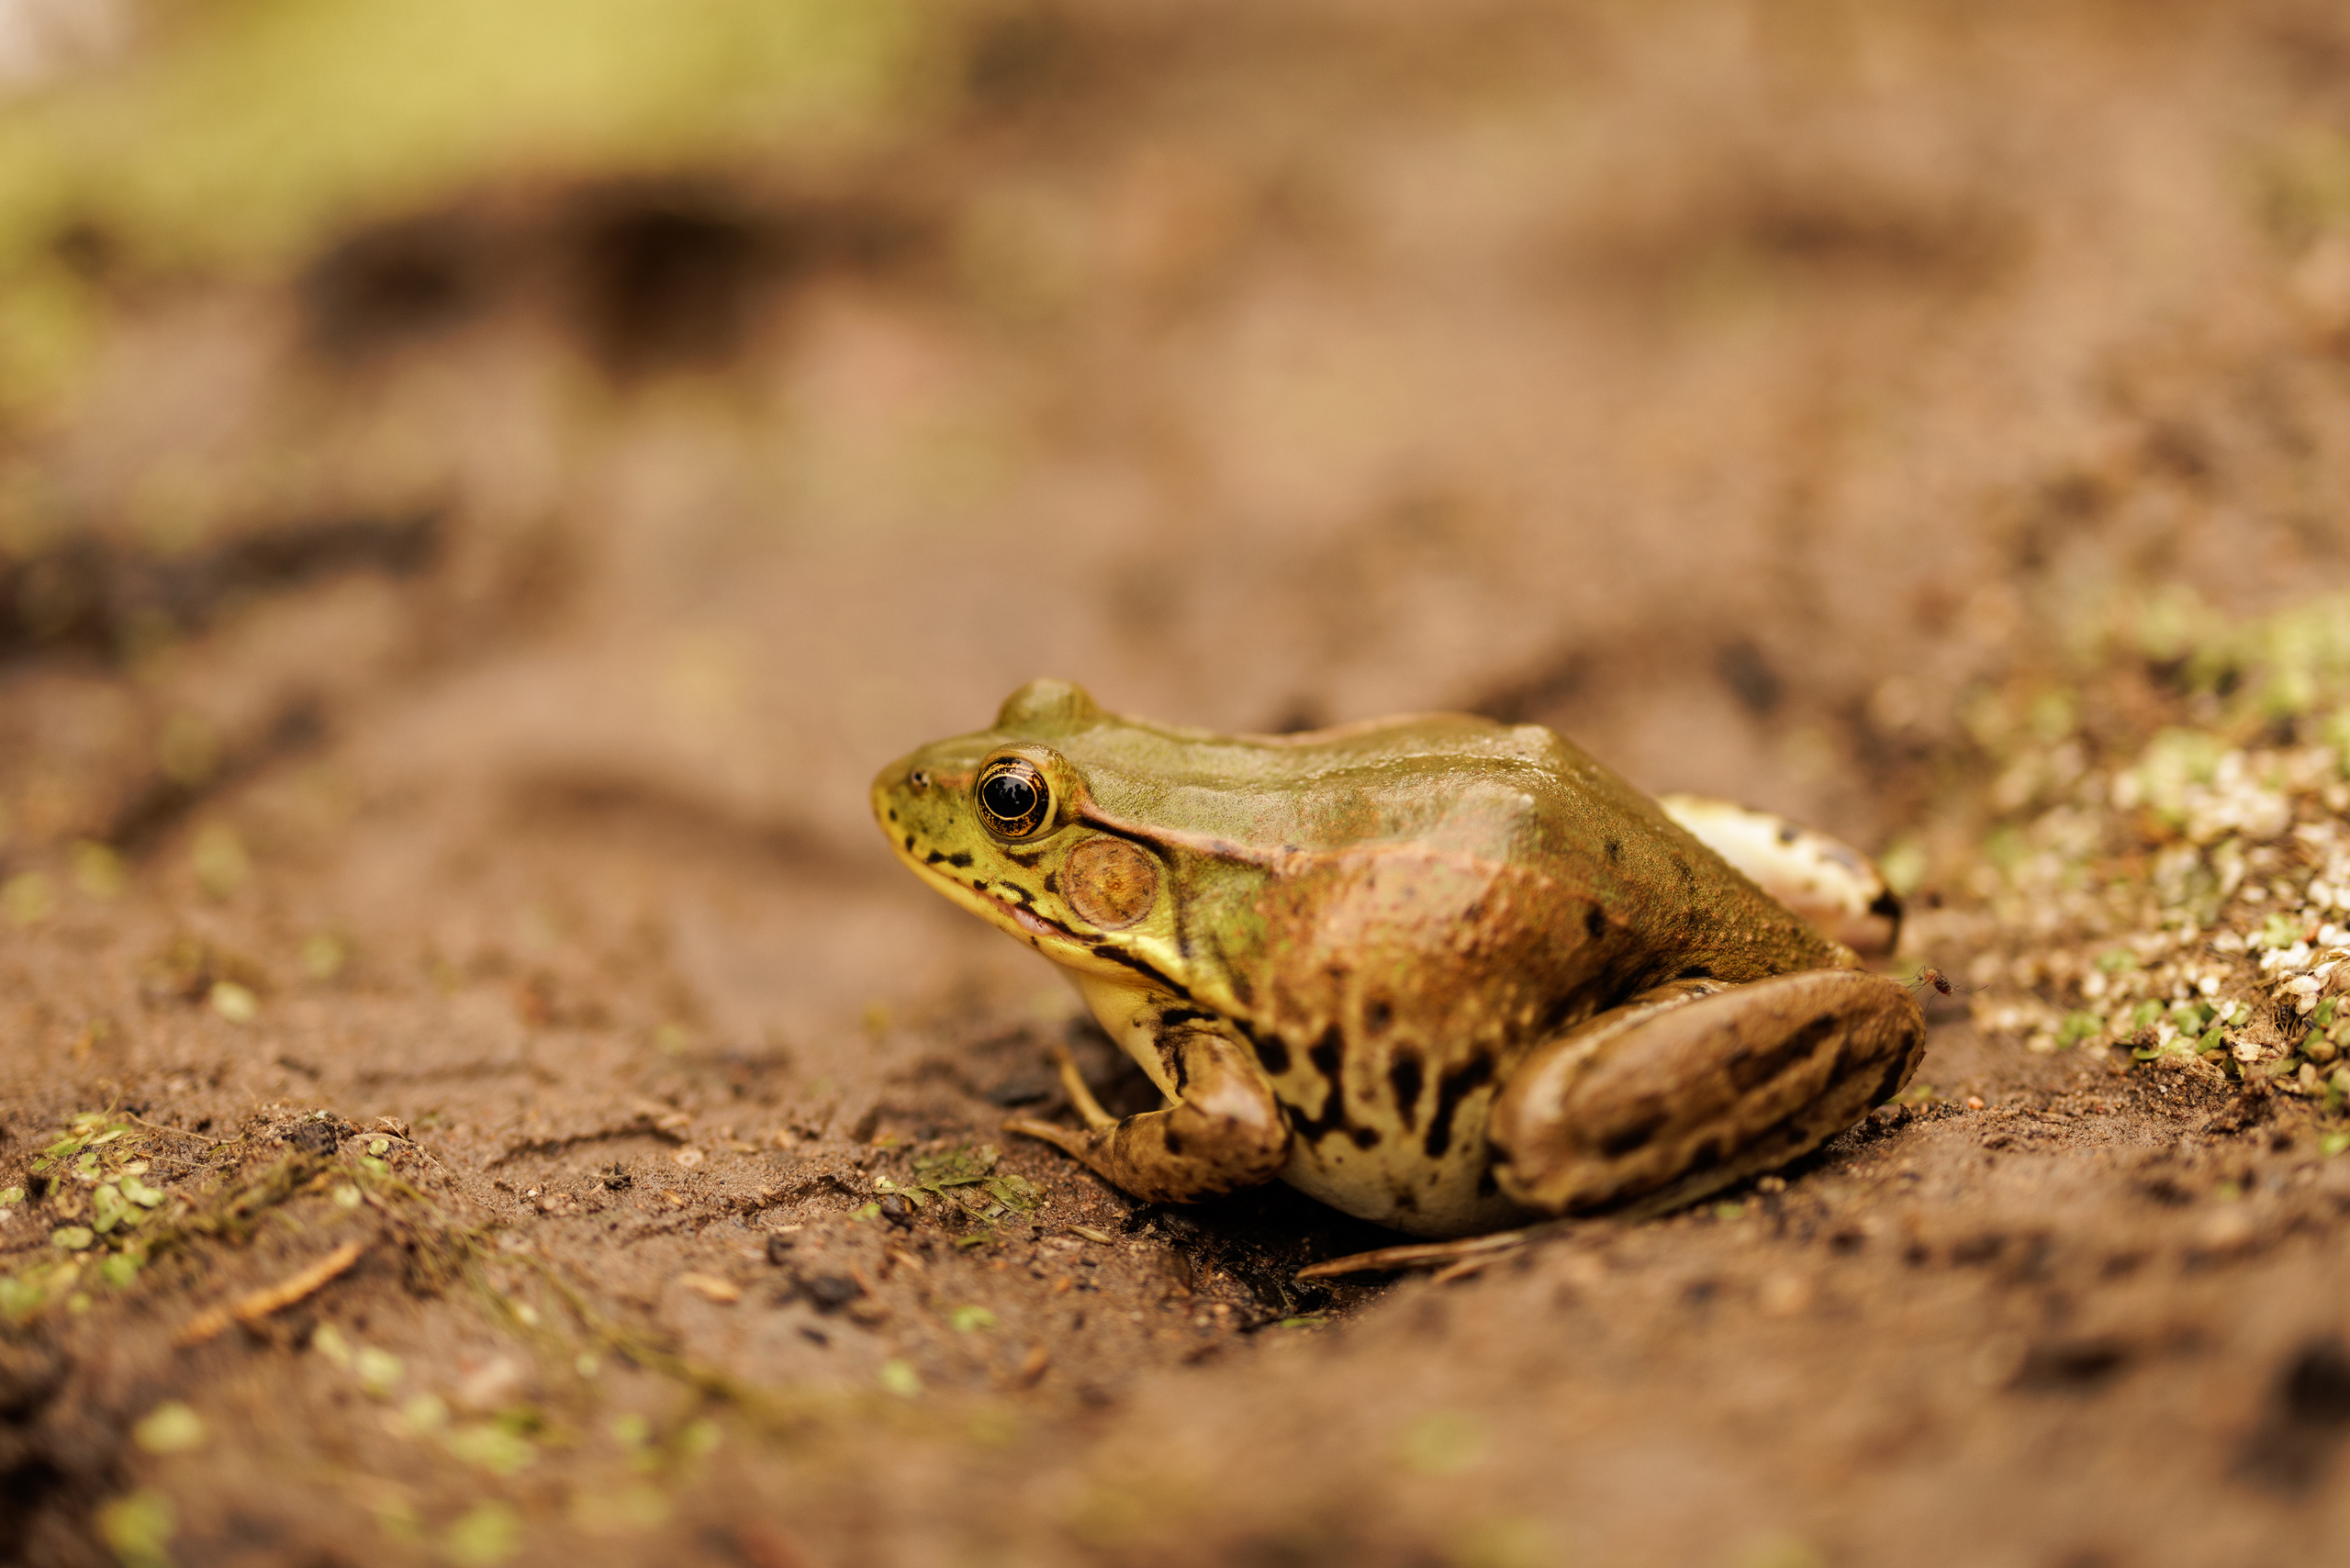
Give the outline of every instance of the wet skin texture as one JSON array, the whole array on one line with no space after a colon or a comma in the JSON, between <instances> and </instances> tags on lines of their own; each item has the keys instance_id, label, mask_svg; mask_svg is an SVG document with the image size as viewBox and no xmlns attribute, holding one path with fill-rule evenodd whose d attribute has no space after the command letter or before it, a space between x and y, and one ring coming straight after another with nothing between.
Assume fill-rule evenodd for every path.
<instances>
[{"instance_id":1,"label":"wet skin texture","mask_svg":"<svg viewBox=\"0 0 2350 1568\"><path fill-rule=\"evenodd\" d=\"M1344 1211L1426 1237L1466 1236L1539 1215L1693 1198L1812 1149L1903 1086L1923 1049L1924 1022L1909 995L1776 902L1641 794L1548 729L1444 713L1383 720L1288 736L1222 736L1104 714L1078 686L1040 679L1010 697L990 730L929 745L883 769L873 786L874 812L900 857L934 887L1066 968L1102 1025L1168 1096L1168 1108L1114 1121L1073 1090L1086 1130L1021 1121L1139 1198L1192 1200L1279 1177Z\"/></svg>"}]
</instances>

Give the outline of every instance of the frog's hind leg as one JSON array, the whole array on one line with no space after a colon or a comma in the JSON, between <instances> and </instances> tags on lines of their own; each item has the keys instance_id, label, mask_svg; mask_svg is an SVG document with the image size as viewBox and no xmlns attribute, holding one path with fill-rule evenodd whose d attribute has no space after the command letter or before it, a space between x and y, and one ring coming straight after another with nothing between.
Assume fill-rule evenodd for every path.
<instances>
[{"instance_id":1,"label":"frog's hind leg","mask_svg":"<svg viewBox=\"0 0 2350 1568\"><path fill-rule=\"evenodd\" d=\"M1538 1212L1558 1215L1644 1201L1643 1210L1674 1206L1789 1161L1815 1148L1900 1090L1923 1055L1925 1021L1907 990L1886 978L1857 970L1813 970L1711 991L1637 1000L1539 1046L1515 1071L1491 1110L1488 1127L1499 1185L1510 1198Z\"/></svg>"},{"instance_id":2,"label":"frog's hind leg","mask_svg":"<svg viewBox=\"0 0 2350 1568\"><path fill-rule=\"evenodd\" d=\"M1891 953L1897 944L1903 913L1902 903L1870 858L1841 841L1774 814L1700 796L1673 794L1659 797L1659 803L1674 822L1775 899L1823 933L1867 957Z\"/></svg>"}]
</instances>

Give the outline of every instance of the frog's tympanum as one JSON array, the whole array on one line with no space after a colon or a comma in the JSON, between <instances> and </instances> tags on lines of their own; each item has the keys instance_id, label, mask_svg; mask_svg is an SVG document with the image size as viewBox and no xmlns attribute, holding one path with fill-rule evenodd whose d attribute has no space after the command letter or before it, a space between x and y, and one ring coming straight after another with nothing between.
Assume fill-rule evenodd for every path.
<instances>
[{"instance_id":1,"label":"frog's tympanum","mask_svg":"<svg viewBox=\"0 0 2350 1568\"><path fill-rule=\"evenodd\" d=\"M1368 722L1295 735L1222 735L1116 717L1069 683L1040 679L1013 694L989 730L927 746L883 769L873 788L874 811L900 857L942 892L1065 967L1100 1023L1165 1094L1167 1107L1119 1119L1105 1114L1063 1059L1082 1130L1022 1118L1011 1129L1053 1142L1127 1193L1147 1200L1194 1200L1280 1178L1345 1212L1427 1238L1462 1237L1539 1215L1694 1198L1808 1152L1900 1090L1919 1060L1926 1030L1916 1002L1702 842L1704 801L1682 810L1697 833L1549 729L1445 713ZM1850 852L1846 910L1886 936L1898 910ZM1719 840L1735 857L1745 836L1800 848L1796 829L1760 834L1733 808Z\"/></svg>"}]
</instances>

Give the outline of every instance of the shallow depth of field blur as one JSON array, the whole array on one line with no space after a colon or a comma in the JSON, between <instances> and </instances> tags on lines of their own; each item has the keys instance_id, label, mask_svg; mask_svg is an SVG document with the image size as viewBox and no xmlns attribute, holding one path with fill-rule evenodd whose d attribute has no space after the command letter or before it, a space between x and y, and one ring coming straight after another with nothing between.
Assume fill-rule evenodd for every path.
<instances>
[{"instance_id":1,"label":"shallow depth of field blur","mask_svg":"<svg viewBox=\"0 0 2350 1568\"><path fill-rule=\"evenodd\" d=\"M85 1377L90 1432L4 1453L14 1528L55 1562L456 1561L1089 1562L1804 1564L1953 1560L1946 1493L2012 1503L1975 1562L2137 1564L2230 1540L2290 1543L2300 1503L2195 1461L2143 1529L2075 1530L2035 1454L2080 1452L2113 1508L2136 1494L2125 1446L2071 1387L2017 1417L2042 1329L1874 1283L1743 1297L1650 1346L1687 1423L1572 1354L1587 1278L1477 1302L1483 1282L1271 1303L1261 1335L1214 1316L1214 1269L1131 1259L1133 1305L1070 1328L1045 1252L982 1309L949 1299L987 1246L900 1267L846 1218L894 1150L988 1142L1095 1231L1125 1203L994 1128L1069 1022L1065 988L895 868L867 818L866 780L915 744L979 727L1030 677L1077 678L1113 711L1265 732L1440 707L1554 724L1645 789L1709 791L1793 814L1879 853L1956 961L2000 946L1996 818L2043 808L2165 722L2218 723L2234 678L2193 686L2191 649L2333 600L2350 560L2350 17L2330 4L2052 3L985 0L0 0L0 1110L12 1180L77 1114L118 1109L210 1137L302 1114L409 1125L491 1239L615 1294L599 1311L773 1394L838 1386L883 1405L785 1444L690 1376L628 1418L684 1434L607 1518L587 1461L610 1414L447 1300L364 1260L348 1282L411 1336L408 1392L463 1409L485 1366L524 1369L483 1407L540 1411L501 1469L383 1387L346 1409L303 1329L172 1350L179 1318L225 1291L204 1269L26 1317L0 1374L12 1421ZM768 1303L763 1231L788 1219L921 1286L868 1324ZM1855 1319L1886 1354L1947 1330L1948 1398L1881 1370L1829 1431L1785 1440L1841 1377ZM2048 991L1927 1077L2056 1093L2024 1036L2080 1002ZM1649 1322L1724 1269L1710 1228L1610 1309ZM1492 1349L1552 1338L1567 1369L1539 1431ZM2350 747L2310 700L2248 719L2229 744ZM166 1394L211 1423L203 1450L126 1435ZM2323 680L2350 672L2339 608L2295 622ZM648 1262L579 1206L650 1204ZM1733 1391L1675 1367L1707 1336L1751 1378ZM1296 1422L1277 1475L1233 1435ZM2330 1454L2324 1398L2272 1418ZM22 1216L0 1248L46 1259L51 1221ZM1024 1428L923 1427L925 1399ZM2244 1372L2243 1442L2259 1439L2266 1371ZM342 1417L365 1442L301 1468ZM1977 983L2078 987L1989 962ZM1283 1355L1282 1403L1241 1361Z\"/></svg>"}]
</instances>

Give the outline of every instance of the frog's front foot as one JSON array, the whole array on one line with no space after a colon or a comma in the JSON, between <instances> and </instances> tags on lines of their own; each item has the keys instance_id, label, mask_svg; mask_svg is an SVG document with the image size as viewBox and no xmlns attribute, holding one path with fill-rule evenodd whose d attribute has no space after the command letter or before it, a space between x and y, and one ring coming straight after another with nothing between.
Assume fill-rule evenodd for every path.
<instances>
[{"instance_id":1,"label":"frog's front foot","mask_svg":"<svg viewBox=\"0 0 2350 1568\"><path fill-rule=\"evenodd\" d=\"M1064 1086L1087 1127L1080 1132L1027 1116L1004 1122L1004 1130L1053 1143L1123 1191L1148 1202L1189 1202L1262 1183L1278 1175L1289 1158L1290 1129L1271 1089L1247 1048L1219 1029L1201 1027L1185 1030L1173 1047L1181 1098L1169 1108L1117 1119L1099 1105L1064 1051L1056 1051Z\"/></svg>"},{"instance_id":2,"label":"frog's front foot","mask_svg":"<svg viewBox=\"0 0 2350 1568\"><path fill-rule=\"evenodd\" d=\"M1849 969L1788 973L1713 992L1617 1008L1537 1047L1494 1102L1488 1127L1499 1185L1509 1197L1533 1210L1554 1215L1639 1202L1644 1210L1676 1206L1808 1153L1900 1090L1922 1056L1926 1025L1907 990L1885 977Z\"/></svg>"}]
</instances>

